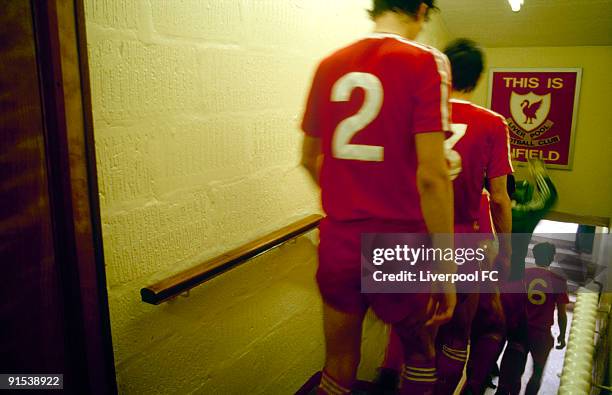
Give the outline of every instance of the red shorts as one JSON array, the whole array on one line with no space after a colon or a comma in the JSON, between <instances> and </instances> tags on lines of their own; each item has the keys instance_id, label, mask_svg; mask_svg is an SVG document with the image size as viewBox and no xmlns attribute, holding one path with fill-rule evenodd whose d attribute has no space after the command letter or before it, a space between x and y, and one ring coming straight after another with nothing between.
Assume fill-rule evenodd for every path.
<instances>
[{"instance_id":1,"label":"red shorts","mask_svg":"<svg viewBox=\"0 0 612 395\"><path fill-rule=\"evenodd\" d=\"M320 292L325 303L340 311L351 313L360 313L371 307L380 319L388 323L396 323L403 320L409 316L413 319L424 322L429 319L427 307L430 298L428 289L421 293L371 294L365 294L361 292L361 233L426 233L424 224L393 223L389 221L367 221L339 222L330 220L326 218L320 224L319 264L316 277Z\"/></svg>"}]
</instances>

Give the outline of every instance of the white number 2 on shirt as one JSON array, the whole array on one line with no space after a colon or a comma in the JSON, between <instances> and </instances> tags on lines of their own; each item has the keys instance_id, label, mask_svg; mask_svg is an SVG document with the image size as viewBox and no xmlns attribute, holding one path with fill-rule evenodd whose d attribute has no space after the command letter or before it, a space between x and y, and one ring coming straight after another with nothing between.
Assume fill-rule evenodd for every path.
<instances>
[{"instance_id":1,"label":"white number 2 on shirt","mask_svg":"<svg viewBox=\"0 0 612 395\"><path fill-rule=\"evenodd\" d=\"M455 180L462 170L462 160L460 154L456 151L452 149L458 141L464 136L467 130L468 126L467 124L457 124L453 123L451 126L452 136L445 140L444 145L446 158L449 163L449 175L451 180Z\"/></svg>"},{"instance_id":2,"label":"white number 2 on shirt","mask_svg":"<svg viewBox=\"0 0 612 395\"><path fill-rule=\"evenodd\" d=\"M362 88L365 92L364 104L356 114L341 121L334 132L332 143L333 156L339 159L382 162L384 158L384 148L380 146L357 144L351 144L350 142L354 136L372 122L379 114L383 101L384 94L382 84L374 74L359 72L352 72L345 75L334 84L332 91L331 100L335 102L349 102L352 91L357 88ZM453 135L445 141L445 153L450 165L449 173L452 180L456 178L461 171L461 156L451 148L465 135L468 124L451 124Z\"/></svg>"},{"instance_id":3,"label":"white number 2 on shirt","mask_svg":"<svg viewBox=\"0 0 612 395\"><path fill-rule=\"evenodd\" d=\"M365 98L362 106L356 114L349 117L340 122L334 133L332 143L332 150L333 156L339 159L382 162L384 158L384 148L380 146L357 144L351 144L350 142L354 136L372 122L379 114L383 101L384 94L382 84L378 78L372 74L359 72L352 72L345 75L336 82L333 87L331 96L331 100L335 102L344 102L349 101L353 90L357 88L362 88L365 92Z\"/></svg>"}]
</instances>

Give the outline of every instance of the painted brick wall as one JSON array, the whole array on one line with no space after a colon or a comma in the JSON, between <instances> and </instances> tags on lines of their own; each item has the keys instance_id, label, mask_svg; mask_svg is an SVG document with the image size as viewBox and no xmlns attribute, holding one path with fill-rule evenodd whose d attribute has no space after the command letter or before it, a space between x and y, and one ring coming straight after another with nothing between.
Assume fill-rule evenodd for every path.
<instances>
[{"instance_id":1,"label":"painted brick wall","mask_svg":"<svg viewBox=\"0 0 612 395\"><path fill-rule=\"evenodd\" d=\"M366 13L370 0L85 0L107 278L117 373L120 393L288 394L295 390L324 362L320 301L314 281L316 232L256 259L192 291L190 296L154 308L139 301L139 288L259 236L308 213L319 211L318 194L298 165L301 134L298 127L308 84L317 61L331 50L372 29ZM365 330L363 375L370 377L381 353L385 327L369 319ZM449 36L436 17L424 33L424 42L442 45Z\"/></svg>"}]
</instances>

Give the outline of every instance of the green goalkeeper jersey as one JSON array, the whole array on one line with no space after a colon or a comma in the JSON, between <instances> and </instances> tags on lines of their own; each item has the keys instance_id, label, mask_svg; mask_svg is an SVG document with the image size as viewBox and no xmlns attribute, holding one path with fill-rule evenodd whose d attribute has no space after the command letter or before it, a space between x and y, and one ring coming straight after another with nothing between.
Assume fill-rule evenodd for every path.
<instances>
[{"instance_id":1,"label":"green goalkeeper jersey","mask_svg":"<svg viewBox=\"0 0 612 395\"><path fill-rule=\"evenodd\" d=\"M547 175L543 166L536 166L532 171L536 182L533 195L529 201L522 203L516 203L512 209L512 248L511 269L510 280L519 280L523 278L525 266L525 260L533 232L538 224L556 203L558 195L555 187L551 180Z\"/></svg>"}]
</instances>

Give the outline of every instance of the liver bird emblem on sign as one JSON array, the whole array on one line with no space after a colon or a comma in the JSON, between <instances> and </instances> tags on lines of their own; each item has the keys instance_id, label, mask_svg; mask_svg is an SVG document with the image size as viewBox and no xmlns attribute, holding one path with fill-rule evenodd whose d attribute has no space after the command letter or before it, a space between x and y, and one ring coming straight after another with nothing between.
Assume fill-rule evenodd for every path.
<instances>
[{"instance_id":1,"label":"liver bird emblem on sign","mask_svg":"<svg viewBox=\"0 0 612 395\"><path fill-rule=\"evenodd\" d=\"M551 94L549 93L545 95L537 95L532 92L522 95L512 92L510 100L510 108L512 116L517 125L526 131L530 132L536 129L546 121L550 110L551 102Z\"/></svg>"}]
</instances>

